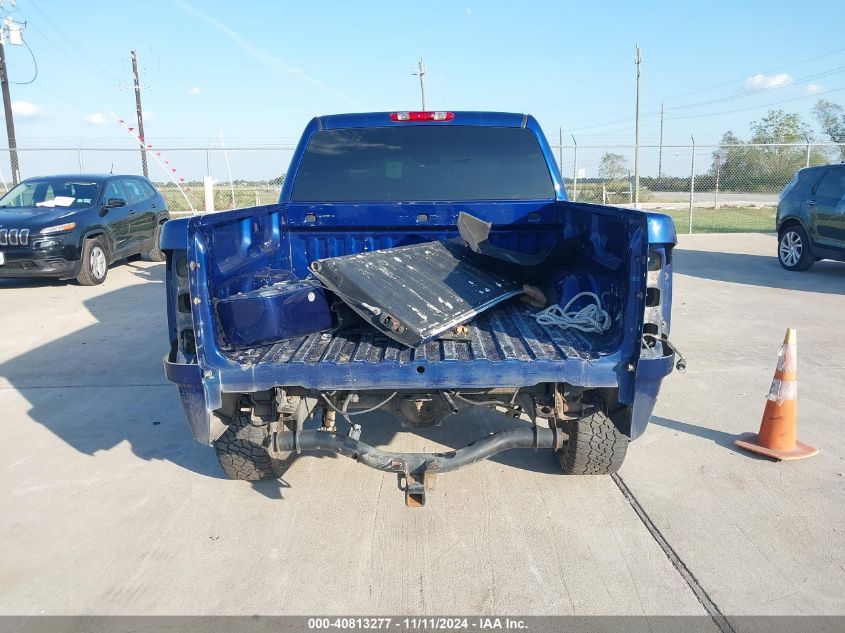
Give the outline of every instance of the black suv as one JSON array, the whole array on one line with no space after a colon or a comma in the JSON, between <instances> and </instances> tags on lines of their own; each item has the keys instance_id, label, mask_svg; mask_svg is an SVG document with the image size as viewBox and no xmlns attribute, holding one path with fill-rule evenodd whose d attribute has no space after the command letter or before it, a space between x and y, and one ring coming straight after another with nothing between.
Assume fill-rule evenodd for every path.
<instances>
[{"instance_id":1,"label":"black suv","mask_svg":"<svg viewBox=\"0 0 845 633\"><path fill-rule=\"evenodd\" d=\"M147 179L139 176L77 174L73 175L30 178L21 182L0 199L0 277L53 277L61 279L75 278L81 285L97 285L105 280L109 264L118 260L146 252L153 261L164 261L163 253L158 249L161 226L168 218L167 206L163 197Z\"/></svg>"},{"instance_id":2,"label":"black suv","mask_svg":"<svg viewBox=\"0 0 845 633\"><path fill-rule=\"evenodd\" d=\"M778 244L778 258L782 266L788 270L801 271L809 269L816 260L831 259L845 261L845 164L835 164L801 169L786 186L781 194L777 212Z\"/></svg>"}]
</instances>

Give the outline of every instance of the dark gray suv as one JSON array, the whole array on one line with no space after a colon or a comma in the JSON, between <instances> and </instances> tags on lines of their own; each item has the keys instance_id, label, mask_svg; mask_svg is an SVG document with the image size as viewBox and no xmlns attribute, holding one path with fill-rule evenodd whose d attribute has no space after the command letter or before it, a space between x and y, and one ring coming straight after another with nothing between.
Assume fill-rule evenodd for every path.
<instances>
[{"instance_id":1,"label":"dark gray suv","mask_svg":"<svg viewBox=\"0 0 845 633\"><path fill-rule=\"evenodd\" d=\"M161 227L169 216L166 201L148 179L139 176L121 175L73 174L31 178L20 183L0 199L0 277L52 277L62 279L76 278L81 285L97 285L105 280L109 265L115 261L147 252L153 261L165 261L158 245Z\"/></svg>"},{"instance_id":2,"label":"dark gray suv","mask_svg":"<svg viewBox=\"0 0 845 633\"><path fill-rule=\"evenodd\" d=\"M778 242L778 260L786 270L801 271L809 269L815 261L822 259L845 261L845 164L834 164L803 169L797 172L781 193L777 214Z\"/></svg>"}]
</instances>

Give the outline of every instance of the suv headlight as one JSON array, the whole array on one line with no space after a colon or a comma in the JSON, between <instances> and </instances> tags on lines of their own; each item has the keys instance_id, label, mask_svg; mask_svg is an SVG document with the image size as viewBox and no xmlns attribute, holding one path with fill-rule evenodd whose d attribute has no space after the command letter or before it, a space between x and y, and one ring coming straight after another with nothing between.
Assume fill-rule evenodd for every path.
<instances>
[{"instance_id":1,"label":"suv headlight","mask_svg":"<svg viewBox=\"0 0 845 633\"><path fill-rule=\"evenodd\" d=\"M76 223L73 222L47 227L40 230L39 233L43 235L62 232L69 231L76 227Z\"/></svg>"}]
</instances>

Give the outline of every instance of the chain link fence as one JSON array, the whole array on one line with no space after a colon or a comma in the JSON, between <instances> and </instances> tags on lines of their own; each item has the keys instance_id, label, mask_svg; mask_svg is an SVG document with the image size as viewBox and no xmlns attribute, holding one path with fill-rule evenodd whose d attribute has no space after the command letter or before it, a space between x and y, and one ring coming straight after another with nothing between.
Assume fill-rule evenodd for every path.
<instances>
[{"instance_id":1,"label":"chain link fence","mask_svg":"<svg viewBox=\"0 0 845 633\"><path fill-rule=\"evenodd\" d=\"M294 145L259 146L223 148L217 147L157 147L147 150L148 176L167 200L170 211L175 215L206 212L206 203L203 179L210 175L213 183L213 196L211 210L218 211L273 203L278 200L279 190L294 150ZM96 147L79 146L74 148L45 146L41 147L19 147L16 152L20 172L19 179L50 174L97 173L142 174L140 150L132 148L100 146ZM12 179L9 172L10 156L8 150L0 150L0 183L7 190L11 187Z\"/></svg>"},{"instance_id":2,"label":"chain link fence","mask_svg":"<svg viewBox=\"0 0 845 633\"><path fill-rule=\"evenodd\" d=\"M795 144L677 145L640 145L639 150L639 191L634 180L634 145L580 145L575 143L552 147L563 173L568 195L573 200L657 210L673 216L678 232L759 232L775 230L775 214L780 192L800 168L845 160L845 145L814 143ZM173 215L206 212L203 177L211 176L213 197L209 208L213 211L275 203L295 147L281 144L231 147L159 147L147 150L149 176L166 198ZM87 172L141 174L140 150L123 146L80 147L19 147L16 152L20 178L49 174ZM0 150L0 179L7 190L11 183L9 150Z\"/></svg>"},{"instance_id":3,"label":"chain link fence","mask_svg":"<svg viewBox=\"0 0 845 633\"><path fill-rule=\"evenodd\" d=\"M553 147L564 177L569 198L579 201L628 206L639 204L639 208L659 211L673 216L678 233L730 232L763 232L775 230L775 216L780 192L800 168L845 160L845 145L828 143L706 145L690 144L686 145L640 145L639 150L639 191L636 190L634 163L636 148L632 145L566 145Z\"/></svg>"}]
</instances>

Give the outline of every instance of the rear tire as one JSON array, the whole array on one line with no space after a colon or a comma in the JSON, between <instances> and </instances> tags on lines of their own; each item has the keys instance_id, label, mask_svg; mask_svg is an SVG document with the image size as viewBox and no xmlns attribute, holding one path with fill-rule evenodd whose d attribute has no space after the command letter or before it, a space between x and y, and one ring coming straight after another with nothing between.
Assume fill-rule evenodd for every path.
<instances>
[{"instance_id":1,"label":"rear tire","mask_svg":"<svg viewBox=\"0 0 845 633\"><path fill-rule=\"evenodd\" d=\"M807 271L815 261L808 236L802 226L798 224L793 224L781 229L779 234L778 249L778 260L782 267L790 271Z\"/></svg>"},{"instance_id":2,"label":"rear tire","mask_svg":"<svg viewBox=\"0 0 845 633\"><path fill-rule=\"evenodd\" d=\"M563 474L580 475L604 475L616 472L623 463L629 441L629 437L619 431L609 417L600 410L584 418L564 422L561 427L569 436L562 449L555 451L555 457Z\"/></svg>"},{"instance_id":3,"label":"rear tire","mask_svg":"<svg viewBox=\"0 0 845 633\"><path fill-rule=\"evenodd\" d=\"M155 262L162 262L166 261L166 256L160 247L160 241L162 226L161 224L156 227L153 238L154 242L152 248L147 253L148 260Z\"/></svg>"},{"instance_id":4,"label":"rear tire","mask_svg":"<svg viewBox=\"0 0 845 633\"><path fill-rule=\"evenodd\" d=\"M222 436L215 441L214 445L219 463L224 472L230 479L252 481L278 479L289 468L294 456L294 452L277 452L272 449L272 433L283 425L278 421L258 426L252 424L248 403L248 398L244 396L243 405L234 412L232 422Z\"/></svg>"},{"instance_id":5,"label":"rear tire","mask_svg":"<svg viewBox=\"0 0 845 633\"><path fill-rule=\"evenodd\" d=\"M83 244L82 255L82 263L80 271L76 278L77 282L81 285L86 286L93 286L98 285L104 282L106 278L108 269L108 250L100 237L86 240Z\"/></svg>"}]
</instances>

